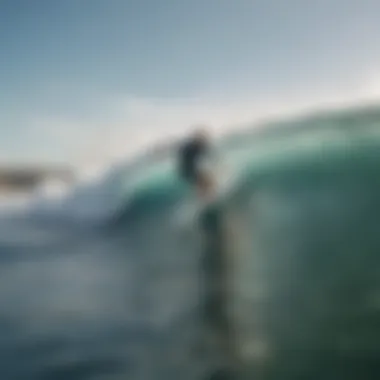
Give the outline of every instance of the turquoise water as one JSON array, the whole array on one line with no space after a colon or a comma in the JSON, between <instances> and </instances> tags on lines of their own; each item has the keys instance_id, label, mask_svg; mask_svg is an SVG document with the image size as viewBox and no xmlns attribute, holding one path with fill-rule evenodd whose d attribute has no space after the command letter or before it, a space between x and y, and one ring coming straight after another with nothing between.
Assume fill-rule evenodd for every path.
<instances>
[{"instance_id":1,"label":"turquoise water","mask_svg":"<svg viewBox=\"0 0 380 380\"><path fill-rule=\"evenodd\" d=\"M340 119L336 116L323 121L305 121L301 127L285 126L257 137L236 139L233 147L226 145L224 151L227 163L239 176L227 202L234 214L238 216L239 241L235 242L236 258L234 273L235 294L232 305L242 358L248 371L263 373L264 378L288 379L299 378L371 378L376 369L375 359L380 352L379 276L378 272L380 241L379 199L380 189L379 167L380 159L380 126L374 122L368 123L368 115L353 114L351 119L344 112ZM169 171L139 188L133 203L137 210L149 214L156 207L166 209L186 196L185 191Z\"/></svg>"},{"instance_id":2,"label":"turquoise water","mask_svg":"<svg viewBox=\"0 0 380 380\"><path fill-rule=\"evenodd\" d=\"M227 139L222 143L227 173L235 174L234 185L225 202L234 231L227 247L231 255L232 296L229 302L240 361L241 377L267 380L308 379L378 379L380 374L378 359L380 352L380 216L380 112L375 108L361 110L324 114L275 125L265 131ZM202 244L196 222L185 228L177 224L175 216L192 194L176 177L170 157L167 162L145 163L149 170L121 170L116 176L111 197L118 197L117 211L95 228L78 223L55 223L42 217L2 219L0 233L0 326L2 333L0 337L0 377L6 379L206 379L221 363L196 351L200 337Z\"/></svg>"}]
</instances>

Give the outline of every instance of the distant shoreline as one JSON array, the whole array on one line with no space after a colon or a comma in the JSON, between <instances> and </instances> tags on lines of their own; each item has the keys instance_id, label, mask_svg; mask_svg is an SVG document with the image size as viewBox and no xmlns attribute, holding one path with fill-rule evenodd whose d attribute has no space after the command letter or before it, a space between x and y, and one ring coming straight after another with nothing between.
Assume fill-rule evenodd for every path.
<instances>
[{"instance_id":1,"label":"distant shoreline","mask_svg":"<svg viewBox=\"0 0 380 380\"><path fill-rule=\"evenodd\" d=\"M13 165L5 166L0 166L0 192L2 195L29 192L47 181L58 181L64 183L72 183L75 179L75 171L68 167L56 167L54 166L50 167L46 165L42 166L26 166L19 165L17 166Z\"/></svg>"}]
</instances>

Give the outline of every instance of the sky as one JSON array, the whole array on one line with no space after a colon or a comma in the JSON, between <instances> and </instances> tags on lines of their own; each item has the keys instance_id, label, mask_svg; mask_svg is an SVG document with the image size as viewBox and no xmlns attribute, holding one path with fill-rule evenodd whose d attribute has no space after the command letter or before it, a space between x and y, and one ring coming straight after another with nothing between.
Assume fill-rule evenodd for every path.
<instances>
[{"instance_id":1,"label":"sky","mask_svg":"<svg viewBox=\"0 0 380 380\"><path fill-rule=\"evenodd\" d=\"M229 130L272 114L294 112L320 105L353 103L368 99L376 99L380 94L380 25L378 21L380 2L375 0L89 0L0 0L0 163L68 162L79 165L108 162L134 152L151 141L163 141L188 132L195 123L208 123L215 132Z\"/></svg>"}]
</instances>

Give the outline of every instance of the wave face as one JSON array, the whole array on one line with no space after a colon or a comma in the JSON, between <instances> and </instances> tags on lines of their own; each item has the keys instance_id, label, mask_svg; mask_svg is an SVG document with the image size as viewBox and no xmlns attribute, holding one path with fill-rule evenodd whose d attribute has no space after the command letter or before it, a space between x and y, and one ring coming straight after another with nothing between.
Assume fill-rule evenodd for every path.
<instances>
[{"instance_id":1,"label":"wave face","mask_svg":"<svg viewBox=\"0 0 380 380\"><path fill-rule=\"evenodd\" d=\"M277 124L257 132L226 138L221 144L229 171L234 174L234 184L226 199L227 210L233 215L235 233L231 245L235 264L230 269L233 276L234 291L231 306L243 375L265 379L375 379L380 373L378 358L380 351L380 225L379 221L380 203L380 110L376 108L332 113ZM97 183L43 209L35 207L26 215L0 220L0 301L3 306L0 311L0 377L6 379L202 379L217 364L195 350L199 334L201 254L201 243L196 219L180 225L177 217L192 195L176 177L170 156L166 162L145 162L134 167L119 167ZM89 228L87 221L95 219L97 223Z\"/></svg>"}]
</instances>

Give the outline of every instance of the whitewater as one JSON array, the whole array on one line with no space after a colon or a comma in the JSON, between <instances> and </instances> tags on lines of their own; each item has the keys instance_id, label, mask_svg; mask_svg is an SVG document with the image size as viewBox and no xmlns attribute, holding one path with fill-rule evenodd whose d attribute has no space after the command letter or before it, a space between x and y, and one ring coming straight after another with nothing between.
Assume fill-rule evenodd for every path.
<instances>
[{"instance_id":1,"label":"whitewater","mask_svg":"<svg viewBox=\"0 0 380 380\"><path fill-rule=\"evenodd\" d=\"M201 250L196 221L185 230L176 223L178 212L189 200L190 192L176 177L174 157L170 155L159 160L141 158L139 162L116 165L100 176L68 190L43 189L31 199L21 199L11 205L4 202L0 219L0 379L47 379L97 380L104 379L208 379L219 363L199 354L196 349L199 326ZM242 365L242 378L276 379L375 379L379 377L380 331L380 206L380 107L325 112L266 124L262 127L227 136L218 143L233 182L226 201L239 222L239 236L233 265L234 295L231 304Z\"/></svg>"}]
</instances>

